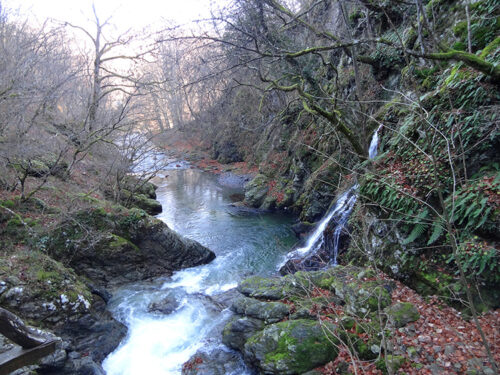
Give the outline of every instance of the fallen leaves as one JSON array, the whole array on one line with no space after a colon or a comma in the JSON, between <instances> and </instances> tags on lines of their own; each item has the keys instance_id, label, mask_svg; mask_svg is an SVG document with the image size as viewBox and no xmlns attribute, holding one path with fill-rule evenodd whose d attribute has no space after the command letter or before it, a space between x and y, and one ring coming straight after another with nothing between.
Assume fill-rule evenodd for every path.
<instances>
[{"instance_id":1,"label":"fallen leaves","mask_svg":"<svg viewBox=\"0 0 500 375\"><path fill-rule=\"evenodd\" d=\"M392 279L396 286L392 293L393 302L410 302L417 307L421 316L419 320L402 328L393 330L388 338L388 343L394 354L404 356L406 361L397 373L402 374L464 374L470 370L476 370L480 373L486 367L491 367L479 332L473 321L465 320L460 312L444 303L436 297L425 299L410 288ZM338 358L317 370L326 375L337 374L337 368L344 368L353 373L368 375L379 375L383 372L375 367L375 361L362 361L352 356L351 352L344 346L340 346ZM495 310L480 316L479 320L483 331L487 339L496 362L500 364L500 310ZM325 311L341 313L337 308L329 307ZM391 280L385 275L378 275L384 279Z\"/></svg>"}]
</instances>

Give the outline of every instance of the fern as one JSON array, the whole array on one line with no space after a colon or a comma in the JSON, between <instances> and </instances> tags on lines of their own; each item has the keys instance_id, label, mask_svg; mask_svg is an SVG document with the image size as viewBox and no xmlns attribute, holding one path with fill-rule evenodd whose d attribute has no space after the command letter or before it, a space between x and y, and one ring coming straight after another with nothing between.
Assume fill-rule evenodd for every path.
<instances>
[{"instance_id":1,"label":"fern","mask_svg":"<svg viewBox=\"0 0 500 375\"><path fill-rule=\"evenodd\" d=\"M427 227L427 225L422 223L417 223L413 228L413 229L410 234L407 238L403 240L403 244L405 245L410 243L414 241L424 233Z\"/></svg>"},{"instance_id":2,"label":"fern","mask_svg":"<svg viewBox=\"0 0 500 375\"><path fill-rule=\"evenodd\" d=\"M442 220L440 219L436 219L433 224L432 231L432 233L426 245L430 245L437 241L436 240L440 238L444 231L444 224Z\"/></svg>"},{"instance_id":3,"label":"fern","mask_svg":"<svg viewBox=\"0 0 500 375\"><path fill-rule=\"evenodd\" d=\"M429 212L426 208L424 210L420 212L414 220L414 224L415 224L411 232L408 237L404 239L403 244L408 244L414 241L419 237L422 236L428 227L428 224L425 219L428 217Z\"/></svg>"}]
</instances>

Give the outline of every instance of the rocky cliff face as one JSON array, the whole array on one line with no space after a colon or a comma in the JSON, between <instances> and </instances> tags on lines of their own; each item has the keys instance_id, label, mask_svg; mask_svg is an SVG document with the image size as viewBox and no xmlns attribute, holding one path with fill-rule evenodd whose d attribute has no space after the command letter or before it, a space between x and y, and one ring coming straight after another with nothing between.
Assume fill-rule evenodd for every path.
<instances>
[{"instance_id":1,"label":"rocky cliff face","mask_svg":"<svg viewBox=\"0 0 500 375\"><path fill-rule=\"evenodd\" d=\"M385 39L385 43L357 47L358 61L356 65L348 49L334 49L323 55L330 68L313 63L313 59L296 60L294 66L303 69L294 72L305 80L304 91L322 83L317 91L343 102L331 104L358 134L362 148L367 148L374 130L380 128L379 156L371 162L359 157L334 125L293 101L262 129L248 158L259 166L259 174L247 186L245 200L250 205L264 209L285 209L298 214L302 222L317 222L324 214L339 191L344 191L356 181L360 183L360 198L349 225L351 231L349 251L344 247L344 261L375 262L396 278L403 280L424 293L440 293L458 301L464 297L464 290L458 286L459 263L473 284L483 286L486 293L479 309L498 306L498 298L487 291L498 289L500 260L496 247L499 240L498 167L498 122L500 98L496 79L469 62L454 58L434 59L437 55L418 59L407 52L431 50L470 51L472 60L478 59L487 64L498 64L500 56L498 9L494 1L487 0L470 3L470 25L467 24L465 4L441 0L424 2L418 10L415 4L389 1L378 4L366 1L340 9L338 4L327 2L308 12L306 20L319 27L327 25L328 31L347 40L375 36ZM306 32L294 36L299 47ZM323 40L308 36L320 46ZM445 288L455 288L455 298ZM393 47L394 43L404 45L406 49ZM458 246L451 246L453 236ZM447 281L439 286L435 280Z\"/></svg>"}]
</instances>

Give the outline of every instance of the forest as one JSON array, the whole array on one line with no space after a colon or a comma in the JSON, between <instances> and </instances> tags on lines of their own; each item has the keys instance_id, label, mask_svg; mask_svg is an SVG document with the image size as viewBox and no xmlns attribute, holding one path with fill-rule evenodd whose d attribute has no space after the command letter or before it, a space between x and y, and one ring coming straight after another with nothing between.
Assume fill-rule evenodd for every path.
<instances>
[{"instance_id":1,"label":"forest","mask_svg":"<svg viewBox=\"0 0 500 375\"><path fill-rule=\"evenodd\" d=\"M167 21L160 30L118 32L113 20L92 7L91 26L49 19L39 24L17 16L0 4L0 374L138 374L144 371L153 374L498 374L500 361L500 138L500 5L494 0L233 0L212 8L210 16L181 26ZM131 352L138 365L116 365L135 337L132 322L117 306L125 292L135 294L140 286L146 294L155 289L145 320L174 319L187 309L200 310L216 323L201 339L190 331L189 349L164 349L164 358L179 353L171 367L147 367L147 355ZM238 181L227 194L231 199L219 214L207 201L196 206L200 219L187 216L165 198L169 183L191 184L192 174L198 176L189 198L173 195L183 209L203 195L201 180L219 181L211 195L228 188L227 181ZM25 349L55 340L54 353L9 368L2 355L18 345ZM4 315L13 313L41 337L34 346L20 344L2 330ZM191 268L203 278L231 277L194 291L182 283ZM251 268L216 268L226 257L236 264L249 253ZM189 301L160 294L160 290L183 286ZM248 220L248 230L232 233L232 220ZM294 244L277 228L283 217ZM219 236L240 240L233 244L213 242ZM245 248L260 238L263 248Z\"/></svg>"}]
</instances>

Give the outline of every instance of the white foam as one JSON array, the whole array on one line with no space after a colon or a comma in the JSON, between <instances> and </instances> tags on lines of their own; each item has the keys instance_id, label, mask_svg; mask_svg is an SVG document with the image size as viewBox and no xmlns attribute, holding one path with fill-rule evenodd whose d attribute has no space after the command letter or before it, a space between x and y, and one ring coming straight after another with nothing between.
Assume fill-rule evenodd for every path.
<instances>
[{"instance_id":1,"label":"white foam","mask_svg":"<svg viewBox=\"0 0 500 375\"><path fill-rule=\"evenodd\" d=\"M237 282L232 282L234 283L227 283L222 285L216 284L209 287L204 291L204 294L212 296L213 295L217 294L236 288L238 284Z\"/></svg>"},{"instance_id":2,"label":"white foam","mask_svg":"<svg viewBox=\"0 0 500 375\"><path fill-rule=\"evenodd\" d=\"M316 252L322 245L324 241L323 237L323 233L325 229L334 216L342 215L351 210L354 203L353 195L358 188L358 184L356 184L339 197L339 198L335 204L328 213L320 222L314 231L309 237L305 246L297 249L287 254L285 258L281 263L278 268L279 269L286 264L289 259L299 258L303 258L308 255Z\"/></svg>"},{"instance_id":3,"label":"white foam","mask_svg":"<svg viewBox=\"0 0 500 375\"><path fill-rule=\"evenodd\" d=\"M183 270L175 273L172 277L172 281L167 282L163 285L161 289L171 289L179 287L183 288L187 293L195 293L203 291L203 282L208 275L209 271L207 267L197 267Z\"/></svg>"},{"instance_id":4,"label":"white foam","mask_svg":"<svg viewBox=\"0 0 500 375\"><path fill-rule=\"evenodd\" d=\"M149 374L162 375L179 374L183 363L187 361L197 350L202 345L201 340L206 332L205 327L209 325L207 312L197 306L186 306L178 312L170 315L168 319L153 319L145 315L137 317L130 322L129 334L125 342L102 363L107 375L126 375Z\"/></svg>"}]
</instances>

